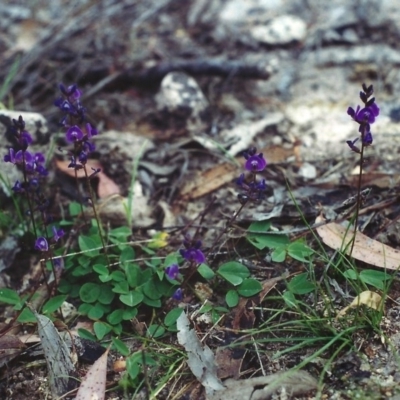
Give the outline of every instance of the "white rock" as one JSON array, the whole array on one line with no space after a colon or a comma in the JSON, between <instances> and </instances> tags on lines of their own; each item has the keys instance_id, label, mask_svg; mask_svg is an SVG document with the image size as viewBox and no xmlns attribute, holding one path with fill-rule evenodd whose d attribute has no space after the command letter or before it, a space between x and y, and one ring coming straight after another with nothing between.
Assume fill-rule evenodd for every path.
<instances>
[{"instance_id":1,"label":"white rock","mask_svg":"<svg viewBox=\"0 0 400 400\"><path fill-rule=\"evenodd\" d=\"M301 41L305 39L307 31L306 23L300 18L290 15L283 15L274 19L269 23L265 25L257 25L250 29L250 35L259 42L272 45L278 45L287 44L296 41Z\"/></svg>"}]
</instances>

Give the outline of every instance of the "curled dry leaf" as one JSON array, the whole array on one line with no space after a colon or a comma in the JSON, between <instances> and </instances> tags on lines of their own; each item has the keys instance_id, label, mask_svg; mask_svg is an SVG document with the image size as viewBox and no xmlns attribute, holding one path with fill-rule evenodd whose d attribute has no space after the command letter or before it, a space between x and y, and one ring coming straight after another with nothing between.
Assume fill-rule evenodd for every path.
<instances>
[{"instance_id":1,"label":"curled dry leaf","mask_svg":"<svg viewBox=\"0 0 400 400\"><path fill-rule=\"evenodd\" d=\"M374 266L387 269L396 270L400 267L400 251L370 238L360 232L356 232L356 236L353 250L351 254L353 258ZM340 224L332 222L317 228L317 231L323 242L328 246L336 250L345 250L348 255L351 247L351 241L354 233L352 229L348 229ZM324 221L322 217L318 217L315 223L320 223Z\"/></svg>"},{"instance_id":2,"label":"curled dry leaf","mask_svg":"<svg viewBox=\"0 0 400 400\"><path fill-rule=\"evenodd\" d=\"M382 307L382 297L378 294L374 292L370 291L364 291L354 298L351 304L344 308L337 314L336 319L337 319L345 315L350 308L360 307L358 306L363 305L376 310L378 310Z\"/></svg>"}]
</instances>

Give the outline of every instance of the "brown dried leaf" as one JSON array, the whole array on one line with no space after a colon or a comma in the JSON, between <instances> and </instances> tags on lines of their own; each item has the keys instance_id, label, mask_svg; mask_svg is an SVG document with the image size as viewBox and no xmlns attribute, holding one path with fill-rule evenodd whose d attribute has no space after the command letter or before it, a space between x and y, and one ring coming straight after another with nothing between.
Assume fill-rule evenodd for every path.
<instances>
[{"instance_id":1,"label":"brown dried leaf","mask_svg":"<svg viewBox=\"0 0 400 400\"><path fill-rule=\"evenodd\" d=\"M0 337L0 367L2 367L14 358L20 354L25 347L24 343L15 335L5 335Z\"/></svg>"},{"instance_id":2,"label":"brown dried leaf","mask_svg":"<svg viewBox=\"0 0 400 400\"><path fill-rule=\"evenodd\" d=\"M307 393L317 388L317 380L305 371L287 371L276 373L271 375L252 378L238 381L230 380L224 382L226 388L218 391L212 395L207 395L207 400L263 400L270 399L277 391L282 390L290 394L290 398Z\"/></svg>"},{"instance_id":3,"label":"brown dried leaf","mask_svg":"<svg viewBox=\"0 0 400 400\"><path fill-rule=\"evenodd\" d=\"M356 259L377 267L382 268L396 270L400 267L400 251L370 238L360 232L356 232L356 236L353 250L351 255ZM342 225L335 223L328 223L317 228L317 231L323 242L330 247L336 250L345 250L348 255L351 248L351 241L354 233L352 229L347 229ZM316 220L317 224L323 222L323 218L319 217Z\"/></svg>"},{"instance_id":4,"label":"brown dried leaf","mask_svg":"<svg viewBox=\"0 0 400 400\"><path fill-rule=\"evenodd\" d=\"M377 310L381 309L382 301L382 297L378 294L374 292L370 291L364 291L354 298L351 304L344 308L337 314L336 318L344 316L350 308L359 307L360 305L364 305L370 308Z\"/></svg>"},{"instance_id":5,"label":"brown dried leaf","mask_svg":"<svg viewBox=\"0 0 400 400\"><path fill-rule=\"evenodd\" d=\"M95 362L88 371L81 384L79 388L77 393L76 400L104 400L105 396L106 382L107 362L109 347L102 356L97 360Z\"/></svg>"},{"instance_id":6,"label":"brown dried leaf","mask_svg":"<svg viewBox=\"0 0 400 400\"><path fill-rule=\"evenodd\" d=\"M243 157L237 157L236 159L240 164L240 166L232 163L223 163L209 169L200 173L195 177L186 183L180 192L183 199L195 199L205 195L214 191L226 184L230 182L235 178L239 177L240 173L243 169L244 161ZM280 146L270 146L260 150L263 154L269 164L279 163L285 161L290 156L294 154L294 149L287 149Z\"/></svg>"},{"instance_id":7,"label":"brown dried leaf","mask_svg":"<svg viewBox=\"0 0 400 400\"><path fill-rule=\"evenodd\" d=\"M91 168L100 169L100 172L95 175L99 179L98 190L98 194L99 198L104 198L116 194L120 194L120 190L117 184L105 174L102 170L102 166L98 161L94 160L90 160L88 163L89 170L89 174L93 173L92 172ZM75 170L72 168L67 168L70 163L69 161L56 160L56 164L57 168L71 177L75 177ZM77 171L78 178L85 178L85 174L83 169Z\"/></svg>"}]
</instances>

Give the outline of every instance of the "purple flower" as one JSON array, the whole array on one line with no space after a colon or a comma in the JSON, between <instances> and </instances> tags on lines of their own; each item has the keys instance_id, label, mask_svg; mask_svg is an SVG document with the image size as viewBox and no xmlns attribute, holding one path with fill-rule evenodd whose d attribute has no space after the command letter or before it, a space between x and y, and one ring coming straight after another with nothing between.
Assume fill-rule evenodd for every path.
<instances>
[{"instance_id":1,"label":"purple flower","mask_svg":"<svg viewBox=\"0 0 400 400\"><path fill-rule=\"evenodd\" d=\"M177 264L173 264L169 266L165 269L165 272L169 279L174 280L178 277L179 273L179 267Z\"/></svg>"},{"instance_id":2,"label":"purple flower","mask_svg":"<svg viewBox=\"0 0 400 400\"><path fill-rule=\"evenodd\" d=\"M5 163L6 162L9 162L13 164L17 163L16 162L15 156L15 152L13 148L9 148L8 154L5 155L3 159Z\"/></svg>"},{"instance_id":3,"label":"purple flower","mask_svg":"<svg viewBox=\"0 0 400 400\"><path fill-rule=\"evenodd\" d=\"M81 151L79 155L78 160L82 165L85 165L87 162L88 157L86 152L85 151Z\"/></svg>"},{"instance_id":4,"label":"purple flower","mask_svg":"<svg viewBox=\"0 0 400 400\"><path fill-rule=\"evenodd\" d=\"M12 190L16 193L23 193L25 191L20 181L18 180L17 180L12 188Z\"/></svg>"},{"instance_id":5,"label":"purple flower","mask_svg":"<svg viewBox=\"0 0 400 400\"><path fill-rule=\"evenodd\" d=\"M179 251L183 258L190 262L195 262L198 264L204 263L206 259L204 254L203 253L200 249L201 245L201 241L197 241L194 243L186 239L183 243L186 248L187 249L183 249L179 250Z\"/></svg>"},{"instance_id":6,"label":"purple flower","mask_svg":"<svg viewBox=\"0 0 400 400\"><path fill-rule=\"evenodd\" d=\"M75 157L73 156L71 156L70 161L70 165L69 163L68 168L73 168L77 170L82 169L83 167L82 165L77 163Z\"/></svg>"},{"instance_id":7,"label":"purple flower","mask_svg":"<svg viewBox=\"0 0 400 400\"><path fill-rule=\"evenodd\" d=\"M33 141L33 140L30 134L26 131L22 131L18 136L19 136L18 139L20 145L22 149L22 150L26 150L28 147Z\"/></svg>"},{"instance_id":8,"label":"purple flower","mask_svg":"<svg viewBox=\"0 0 400 400\"><path fill-rule=\"evenodd\" d=\"M49 245L48 247L48 243L45 237L39 237L35 242L35 249L36 249L43 252L48 251Z\"/></svg>"},{"instance_id":9,"label":"purple flower","mask_svg":"<svg viewBox=\"0 0 400 400\"><path fill-rule=\"evenodd\" d=\"M366 123L367 123L371 124L375 122L376 118L379 114L379 107L373 102L372 104L363 108L359 107L358 105L355 111L352 107L348 107L347 113L352 119L361 124Z\"/></svg>"},{"instance_id":10,"label":"purple flower","mask_svg":"<svg viewBox=\"0 0 400 400\"><path fill-rule=\"evenodd\" d=\"M72 100L78 100L81 96L82 92L78 89L76 84L71 85L67 87L66 87L62 84L60 84L59 87L61 92L67 97Z\"/></svg>"},{"instance_id":11,"label":"purple flower","mask_svg":"<svg viewBox=\"0 0 400 400\"><path fill-rule=\"evenodd\" d=\"M84 136L82 131L78 126L74 125L68 129L66 133L66 137L67 141L72 143L78 141L82 140L83 136Z\"/></svg>"},{"instance_id":12,"label":"purple flower","mask_svg":"<svg viewBox=\"0 0 400 400\"><path fill-rule=\"evenodd\" d=\"M183 292L181 288L178 288L174 293L172 296L173 299L178 301L182 300L183 296Z\"/></svg>"},{"instance_id":13,"label":"purple flower","mask_svg":"<svg viewBox=\"0 0 400 400\"><path fill-rule=\"evenodd\" d=\"M260 172L264 170L265 169L267 164L265 159L264 158L262 153L257 154L259 155L253 155L246 157L245 169L252 172Z\"/></svg>"},{"instance_id":14,"label":"purple flower","mask_svg":"<svg viewBox=\"0 0 400 400\"><path fill-rule=\"evenodd\" d=\"M87 123L86 126L87 138L89 139L93 137L94 136L98 135L98 131L94 128L92 127L90 123Z\"/></svg>"},{"instance_id":15,"label":"purple flower","mask_svg":"<svg viewBox=\"0 0 400 400\"><path fill-rule=\"evenodd\" d=\"M58 229L54 226L52 227L53 235L53 240L56 242L64 236L64 234L65 234L63 229Z\"/></svg>"},{"instance_id":16,"label":"purple flower","mask_svg":"<svg viewBox=\"0 0 400 400\"><path fill-rule=\"evenodd\" d=\"M41 164L45 162L45 157L42 153L38 152L36 153L35 153L33 157L35 162L38 164Z\"/></svg>"}]
</instances>

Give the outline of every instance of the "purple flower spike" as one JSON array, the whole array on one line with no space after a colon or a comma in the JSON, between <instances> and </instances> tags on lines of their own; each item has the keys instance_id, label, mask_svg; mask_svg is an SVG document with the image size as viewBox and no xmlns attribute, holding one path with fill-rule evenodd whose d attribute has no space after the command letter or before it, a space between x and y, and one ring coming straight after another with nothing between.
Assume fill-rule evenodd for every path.
<instances>
[{"instance_id":1,"label":"purple flower spike","mask_svg":"<svg viewBox=\"0 0 400 400\"><path fill-rule=\"evenodd\" d=\"M82 131L78 126L74 125L67 130L66 137L67 141L72 143L77 141L82 140L83 136L84 136Z\"/></svg>"},{"instance_id":2,"label":"purple flower spike","mask_svg":"<svg viewBox=\"0 0 400 400\"><path fill-rule=\"evenodd\" d=\"M178 301L182 300L183 296L183 292L181 288L178 288L174 293L172 296L172 297L174 300L178 300Z\"/></svg>"},{"instance_id":3,"label":"purple flower spike","mask_svg":"<svg viewBox=\"0 0 400 400\"><path fill-rule=\"evenodd\" d=\"M65 234L63 229L58 229L54 226L52 227L53 235L53 240L56 242L64 236L64 234Z\"/></svg>"},{"instance_id":4,"label":"purple flower spike","mask_svg":"<svg viewBox=\"0 0 400 400\"><path fill-rule=\"evenodd\" d=\"M261 154L249 156L246 161L245 165L245 169L252 172L259 172L263 171L266 167L267 164L265 159L264 158L262 153L259 153Z\"/></svg>"},{"instance_id":5,"label":"purple flower spike","mask_svg":"<svg viewBox=\"0 0 400 400\"><path fill-rule=\"evenodd\" d=\"M40 237L36 240L35 245L35 249L39 250L40 251L44 252L48 251L48 243L45 237Z\"/></svg>"},{"instance_id":6,"label":"purple flower spike","mask_svg":"<svg viewBox=\"0 0 400 400\"><path fill-rule=\"evenodd\" d=\"M179 266L176 264L172 264L172 265L167 267L165 270L166 275L172 280L176 280L179 274Z\"/></svg>"}]
</instances>

